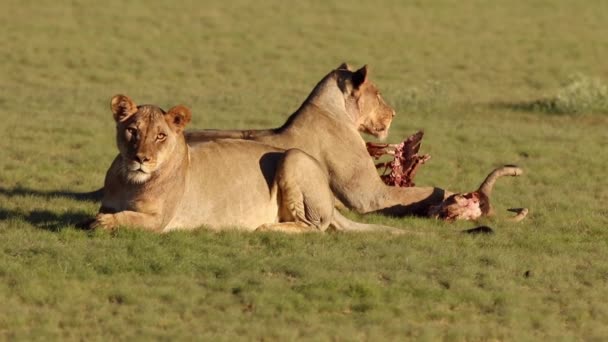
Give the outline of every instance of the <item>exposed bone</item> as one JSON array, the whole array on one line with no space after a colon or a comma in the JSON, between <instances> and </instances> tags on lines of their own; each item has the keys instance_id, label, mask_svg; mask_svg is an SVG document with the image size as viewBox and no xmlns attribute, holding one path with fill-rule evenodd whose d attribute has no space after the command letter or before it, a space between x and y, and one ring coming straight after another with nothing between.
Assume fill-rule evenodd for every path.
<instances>
[{"instance_id":1,"label":"exposed bone","mask_svg":"<svg viewBox=\"0 0 608 342\"><path fill-rule=\"evenodd\" d=\"M465 220L474 220L484 216L493 216L493 209L490 202L490 196L497 179L504 176L518 176L523 174L523 170L513 165L506 165L492 171L485 179L476 191L468 193L456 193L447 198L440 204L429 208L428 216L449 221L460 219ZM387 185L403 187L410 187L415 186L413 180L417 170L420 166L430 159L430 155L418 155L423 132L419 131L409 137L400 144L385 144L368 142L366 146L369 154L376 160L385 155L392 155L394 159L389 162L377 163L376 167L380 169L384 168L380 177ZM516 212L517 216L511 217L511 221L519 222L525 218L528 212L527 208L509 209Z\"/></svg>"},{"instance_id":2,"label":"exposed bone","mask_svg":"<svg viewBox=\"0 0 608 342\"><path fill-rule=\"evenodd\" d=\"M420 131L409 137L399 144L381 144L368 142L366 145L368 152L374 159L378 159L384 155L393 155L393 160L389 162L376 164L376 168L380 169L384 168L380 177L388 185L402 187L411 187L415 186L414 179L418 168L423 164L430 159L430 155L426 154L422 155L418 154L424 132Z\"/></svg>"}]
</instances>

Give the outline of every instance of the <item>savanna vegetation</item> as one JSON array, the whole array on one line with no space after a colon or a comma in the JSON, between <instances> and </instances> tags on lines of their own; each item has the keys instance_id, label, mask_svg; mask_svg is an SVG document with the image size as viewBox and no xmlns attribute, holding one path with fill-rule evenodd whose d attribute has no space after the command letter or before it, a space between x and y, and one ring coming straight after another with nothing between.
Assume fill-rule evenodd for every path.
<instances>
[{"instance_id":1,"label":"savanna vegetation","mask_svg":"<svg viewBox=\"0 0 608 342\"><path fill-rule=\"evenodd\" d=\"M605 340L608 336L608 190L605 171L608 166L608 24L608 1L375 1L371 2L315 1L70 1L3 0L0 5L3 32L0 36L0 255L0 337L9 340L57 339L78 340L180 339L250 340ZM498 181L493 198L497 216L479 223L493 227L496 234L479 236L460 234L474 222L447 223L421 218L394 218L348 214L358 220L414 229L421 233L413 236L327 234L296 236L198 230L160 235L123 229L113 232L78 230L74 224L95 214L100 203L84 194L99 187L116 151L109 100L114 93L127 93L139 102L157 104L166 109L181 102L195 113L191 128L263 128L277 126L298 107L318 80L345 60L355 66L369 64L372 78L397 112L388 141L397 142L420 128L426 130L421 151L433 156L418 172L416 184L440 186L452 190L473 190L492 168L507 163L517 164L527 172L522 177ZM506 207L530 207L528 218L520 223L507 222Z\"/></svg>"}]
</instances>

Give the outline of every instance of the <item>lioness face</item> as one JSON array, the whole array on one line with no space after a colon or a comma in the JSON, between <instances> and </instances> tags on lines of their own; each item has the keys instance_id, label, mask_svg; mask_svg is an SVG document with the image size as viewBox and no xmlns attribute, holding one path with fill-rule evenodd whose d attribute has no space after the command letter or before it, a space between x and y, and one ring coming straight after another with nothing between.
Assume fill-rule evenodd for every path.
<instances>
[{"instance_id":1,"label":"lioness face","mask_svg":"<svg viewBox=\"0 0 608 342\"><path fill-rule=\"evenodd\" d=\"M149 106L140 106L135 114L123 122L119 122L117 126L117 145L124 163L127 179L135 183L142 183L148 180L153 172L157 170L166 160L173 150L176 143L176 135L164 119L164 114L160 108Z\"/></svg>"},{"instance_id":2,"label":"lioness face","mask_svg":"<svg viewBox=\"0 0 608 342\"><path fill-rule=\"evenodd\" d=\"M345 101L347 111L351 116L356 118L356 123L358 131L373 135L380 139L386 139L390 126L395 115L394 109L385 102L376 86L369 79L367 65L356 71L351 71L347 64L341 64L336 71L341 77L348 78L347 82L340 82L349 84L351 86L346 88L346 96Z\"/></svg>"},{"instance_id":3,"label":"lioness face","mask_svg":"<svg viewBox=\"0 0 608 342\"><path fill-rule=\"evenodd\" d=\"M359 123L359 131L370 134L382 140L388 136L389 129L395 114L394 109L385 102L376 86L372 82L368 82L360 87L360 94L358 99L358 103L360 111Z\"/></svg>"},{"instance_id":4,"label":"lioness face","mask_svg":"<svg viewBox=\"0 0 608 342\"><path fill-rule=\"evenodd\" d=\"M137 106L127 96L117 95L112 100L112 108L117 125L116 140L122 161L123 171L127 181L131 183L141 184L145 182L171 158L178 143L185 143L182 132L185 125L190 119L190 112L186 107L180 106L175 107L167 112L158 107L149 105Z\"/></svg>"}]
</instances>

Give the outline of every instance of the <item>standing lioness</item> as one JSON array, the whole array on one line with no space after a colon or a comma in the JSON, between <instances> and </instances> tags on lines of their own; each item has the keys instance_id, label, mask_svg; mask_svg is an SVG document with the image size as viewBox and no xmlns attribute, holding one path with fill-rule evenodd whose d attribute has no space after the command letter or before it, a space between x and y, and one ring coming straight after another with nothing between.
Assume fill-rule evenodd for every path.
<instances>
[{"instance_id":1,"label":"standing lioness","mask_svg":"<svg viewBox=\"0 0 608 342\"><path fill-rule=\"evenodd\" d=\"M188 146L182 131L191 118L190 109L179 105L166 112L157 106L149 105L138 106L127 96L117 95L112 98L111 107L117 126L116 138L119 152L107 173L101 209L91 227L113 228L119 226L131 226L161 232L177 229L191 229L204 225L212 228L233 227L291 232L324 231L331 225L336 229L349 231L398 230L388 227L361 224L348 220L334 210L334 201L327 174L312 157L297 149L283 150L252 141L225 140Z\"/></svg>"}]
</instances>

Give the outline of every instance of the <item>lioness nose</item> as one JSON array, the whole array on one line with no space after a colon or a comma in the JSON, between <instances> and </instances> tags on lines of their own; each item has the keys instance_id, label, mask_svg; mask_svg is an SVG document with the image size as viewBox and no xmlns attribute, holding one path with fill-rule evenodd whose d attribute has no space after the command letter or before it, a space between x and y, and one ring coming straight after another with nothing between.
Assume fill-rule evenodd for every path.
<instances>
[{"instance_id":1,"label":"lioness nose","mask_svg":"<svg viewBox=\"0 0 608 342\"><path fill-rule=\"evenodd\" d=\"M140 153L133 158L138 162L141 163L149 162L150 158Z\"/></svg>"}]
</instances>

